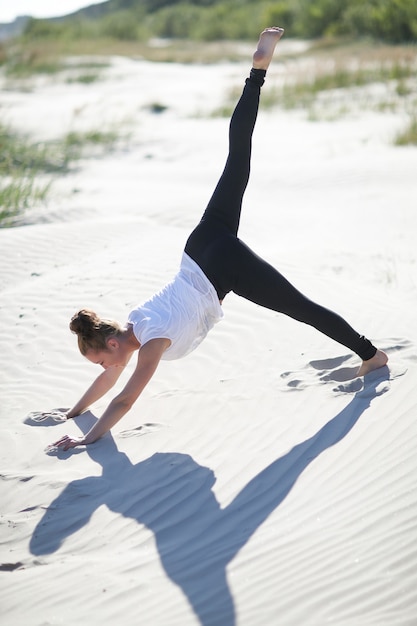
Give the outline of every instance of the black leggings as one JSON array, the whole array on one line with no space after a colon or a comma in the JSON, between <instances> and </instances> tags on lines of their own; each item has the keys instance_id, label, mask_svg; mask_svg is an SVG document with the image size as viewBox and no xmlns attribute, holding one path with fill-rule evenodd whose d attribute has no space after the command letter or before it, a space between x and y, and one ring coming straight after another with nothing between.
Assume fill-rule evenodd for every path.
<instances>
[{"instance_id":1,"label":"black leggings","mask_svg":"<svg viewBox=\"0 0 417 626\"><path fill-rule=\"evenodd\" d=\"M356 353L364 360L372 358L377 350L365 337L360 335L339 315L309 300L275 269L257 255L237 237L243 196L249 179L252 135L257 116L260 92L265 72L261 70L252 70L231 119L229 133L229 152L225 168L200 222L191 234L186 244L185 251L201 268L215 288L220 301L231 291L259 305L287 315L301 322L308 324Z\"/></svg>"}]
</instances>

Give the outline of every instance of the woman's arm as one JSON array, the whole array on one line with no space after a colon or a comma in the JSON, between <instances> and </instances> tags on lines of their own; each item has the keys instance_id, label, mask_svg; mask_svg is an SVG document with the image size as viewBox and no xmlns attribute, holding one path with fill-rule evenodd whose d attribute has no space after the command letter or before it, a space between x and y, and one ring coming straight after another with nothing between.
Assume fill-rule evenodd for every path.
<instances>
[{"instance_id":1,"label":"woman's arm","mask_svg":"<svg viewBox=\"0 0 417 626\"><path fill-rule=\"evenodd\" d=\"M152 339L144 345L139 351L137 367L124 388L111 402L101 417L85 436L79 439L73 439L67 436L63 437L53 445L60 447L64 450L80 445L90 444L100 438L116 424L130 409L152 377L164 352L170 344L170 339Z\"/></svg>"},{"instance_id":2,"label":"woman's arm","mask_svg":"<svg viewBox=\"0 0 417 626\"><path fill-rule=\"evenodd\" d=\"M89 388L75 405L67 412L67 418L69 419L79 415L90 407L95 402L103 396L114 386L124 369L122 366L112 366L107 369L98 376Z\"/></svg>"}]
</instances>

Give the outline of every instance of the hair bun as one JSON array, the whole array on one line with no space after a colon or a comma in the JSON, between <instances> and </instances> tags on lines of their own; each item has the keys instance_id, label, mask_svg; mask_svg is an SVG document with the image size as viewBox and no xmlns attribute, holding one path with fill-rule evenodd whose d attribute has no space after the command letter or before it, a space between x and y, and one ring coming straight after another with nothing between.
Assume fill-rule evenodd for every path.
<instances>
[{"instance_id":1,"label":"hair bun","mask_svg":"<svg viewBox=\"0 0 417 626\"><path fill-rule=\"evenodd\" d=\"M100 319L97 314L93 311L88 309L82 309L74 315L71 319L69 327L71 331L81 337L86 338L90 337L99 326L100 324Z\"/></svg>"},{"instance_id":2,"label":"hair bun","mask_svg":"<svg viewBox=\"0 0 417 626\"><path fill-rule=\"evenodd\" d=\"M89 309L80 309L72 318L69 325L70 330L78 336L78 344L81 354L86 356L89 350L99 351L108 349L107 344L107 340L111 337L120 335L123 331L119 324L114 321L100 318L95 312Z\"/></svg>"}]
</instances>

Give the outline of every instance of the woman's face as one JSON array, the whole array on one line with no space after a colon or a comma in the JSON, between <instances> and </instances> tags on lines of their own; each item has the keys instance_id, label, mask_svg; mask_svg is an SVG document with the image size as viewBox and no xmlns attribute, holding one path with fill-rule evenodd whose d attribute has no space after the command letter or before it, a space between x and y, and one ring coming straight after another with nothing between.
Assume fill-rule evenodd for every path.
<instances>
[{"instance_id":1,"label":"woman's face","mask_svg":"<svg viewBox=\"0 0 417 626\"><path fill-rule=\"evenodd\" d=\"M105 369L106 369L112 366L125 366L128 360L126 355L119 342L115 339L110 339L107 343L107 350L89 350L85 356L92 363L100 365Z\"/></svg>"},{"instance_id":2,"label":"woman's face","mask_svg":"<svg viewBox=\"0 0 417 626\"><path fill-rule=\"evenodd\" d=\"M89 350L85 356L91 362L95 364L101 365L105 369L111 366L120 364L115 356L115 354L107 350L99 351Z\"/></svg>"}]
</instances>

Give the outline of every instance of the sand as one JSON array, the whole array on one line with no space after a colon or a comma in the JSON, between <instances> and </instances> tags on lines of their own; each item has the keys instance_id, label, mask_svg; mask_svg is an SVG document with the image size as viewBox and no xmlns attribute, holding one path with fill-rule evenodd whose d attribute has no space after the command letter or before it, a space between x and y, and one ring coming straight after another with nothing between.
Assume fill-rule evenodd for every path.
<instances>
[{"instance_id":1,"label":"sand","mask_svg":"<svg viewBox=\"0 0 417 626\"><path fill-rule=\"evenodd\" d=\"M199 217L222 169L227 145L227 119L209 117L223 103L229 87L239 87L247 74L247 63L210 66L153 65L144 61L115 58L99 82L89 85L40 78L30 93L14 88L2 92L2 117L41 140L59 137L71 129L107 128L115 124L131 136L110 154L82 160L70 174L54 183L48 205L28 212L17 227L0 231L1 260L0 332L1 367L1 586L3 619L6 625L155 626L411 626L417 622L416 490L417 390L416 148L393 148L392 138L405 122L401 116L363 110L336 121L309 122L302 111L261 111L254 139L252 175L244 206L240 235L309 296L338 312L390 355L389 366L363 379L346 380L346 369L358 364L357 357L313 329L228 294L224 304L225 317L195 352L181 361L163 363L135 406L106 437L88 447L47 455L45 448L62 435L84 433L103 411L111 395L96 404L88 413L65 424L50 419L36 425L27 417L30 412L72 406L99 371L79 355L67 322L82 305L124 322L130 308L164 285L176 272L186 237ZM281 81L285 66L274 64L264 91ZM168 107L157 116L148 108L154 102ZM117 385L121 389L131 370L130 365Z\"/></svg>"}]
</instances>

